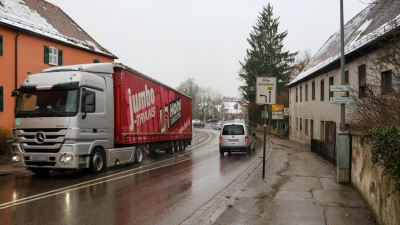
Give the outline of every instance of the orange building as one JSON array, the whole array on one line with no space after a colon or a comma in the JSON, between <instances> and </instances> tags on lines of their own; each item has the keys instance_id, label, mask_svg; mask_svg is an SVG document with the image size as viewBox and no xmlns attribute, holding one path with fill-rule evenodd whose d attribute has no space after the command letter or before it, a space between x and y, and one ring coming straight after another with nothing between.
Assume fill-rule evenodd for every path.
<instances>
[{"instance_id":1,"label":"orange building","mask_svg":"<svg viewBox=\"0 0 400 225\"><path fill-rule=\"evenodd\" d=\"M0 0L0 126L13 127L15 100L11 95L11 91L19 87L23 82L29 73L37 73L48 67L63 65L91 63L96 62L113 62L118 58L100 45L66 14L58 7L50 3L43 0Z\"/></svg>"}]
</instances>

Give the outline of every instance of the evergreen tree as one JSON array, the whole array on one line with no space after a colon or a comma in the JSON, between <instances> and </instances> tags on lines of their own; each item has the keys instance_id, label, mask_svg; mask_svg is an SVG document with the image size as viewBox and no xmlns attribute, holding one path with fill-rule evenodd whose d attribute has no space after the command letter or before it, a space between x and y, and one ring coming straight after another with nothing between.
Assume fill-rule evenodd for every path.
<instances>
[{"instance_id":1,"label":"evergreen tree","mask_svg":"<svg viewBox=\"0 0 400 225\"><path fill-rule=\"evenodd\" d=\"M256 24L250 34L250 36L247 40L250 46L250 48L246 50L246 56L241 64L241 69L239 73L239 79L244 81L244 85L239 88L242 92L243 96L249 103L249 116L251 121L257 122L261 118L260 107L257 107L255 103L256 93L256 77L277 77L277 95L286 90L286 85L290 79L290 64L294 62L295 57L297 53L289 53L289 51L285 51L283 44L283 39L287 36L288 32L278 33L279 18L273 18L273 7L268 3L259 16Z\"/></svg>"}]
</instances>

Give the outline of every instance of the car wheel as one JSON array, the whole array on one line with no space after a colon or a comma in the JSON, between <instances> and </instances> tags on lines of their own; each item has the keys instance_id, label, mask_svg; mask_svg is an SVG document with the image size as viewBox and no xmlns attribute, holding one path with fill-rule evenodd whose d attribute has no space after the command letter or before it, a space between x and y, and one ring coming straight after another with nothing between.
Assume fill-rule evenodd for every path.
<instances>
[{"instance_id":1,"label":"car wheel","mask_svg":"<svg viewBox=\"0 0 400 225\"><path fill-rule=\"evenodd\" d=\"M247 155L250 155L251 153L251 146L249 146L246 150Z\"/></svg>"},{"instance_id":2,"label":"car wheel","mask_svg":"<svg viewBox=\"0 0 400 225\"><path fill-rule=\"evenodd\" d=\"M256 144L254 142L253 146L253 150L252 148L253 152L254 153L255 153L256 145L255 147Z\"/></svg>"},{"instance_id":3,"label":"car wheel","mask_svg":"<svg viewBox=\"0 0 400 225\"><path fill-rule=\"evenodd\" d=\"M220 156L224 156L224 152L221 148L219 151L220 152Z\"/></svg>"}]
</instances>

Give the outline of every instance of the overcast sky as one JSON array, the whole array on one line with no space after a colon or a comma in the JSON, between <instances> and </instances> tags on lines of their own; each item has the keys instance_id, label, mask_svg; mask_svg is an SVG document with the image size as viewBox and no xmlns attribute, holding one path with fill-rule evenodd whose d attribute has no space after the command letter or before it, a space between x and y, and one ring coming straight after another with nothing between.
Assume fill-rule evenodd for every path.
<instances>
[{"instance_id":1,"label":"overcast sky","mask_svg":"<svg viewBox=\"0 0 400 225\"><path fill-rule=\"evenodd\" d=\"M267 1L253 0L102 0L47 0L60 8L101 45L119 58L117 61L129 66L174 88L191 77L202 87L209 87L225 96L239 97L238 87L242 84L238 79L239 61L243 61L249 46L246 40L263 8L269 2L273 7L274 18L279 17L279 32L288 31L288 35L284 40L285 49L292 52L309 50L313 56L334 32L338 31L340 27L340 0L273 0ZM345 23L355 16L366 7L369 0L344 0L344 19Z\"/></svg>"}]
</instances>

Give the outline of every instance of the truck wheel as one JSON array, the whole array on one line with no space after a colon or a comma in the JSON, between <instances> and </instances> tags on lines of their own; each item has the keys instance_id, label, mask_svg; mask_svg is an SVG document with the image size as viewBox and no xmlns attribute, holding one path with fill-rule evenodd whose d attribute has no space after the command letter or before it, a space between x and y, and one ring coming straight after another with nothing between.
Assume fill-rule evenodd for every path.
<instances>
[{"instance_id":1,"label":"truck wheel","mask_svg":"<svg viewBox=\"0 0 400 225\"><path fill-rule=\"evenodd\" d=\"M185 140L181 140L181 147L182 145L181 151L184 151L186 148L185 144Z\"/></svg>"},{"instance_id":2,"label":"truck wheel","mask_svg":"<svg viewBox=\"0 0 400 225\"><path fill-rule=\"evenodd\" d=\"M95 148L92 152L90 160L90 169L93 174L98 174L102 172L105 168L106 167L105 158L104 154L102 150L98 148Z\"/></svg>"},{"instance_id":3,"label":"truck wheel","mask_svg":"<svg viewBox=\"0 0 400 225\"><path fill-rule=\"evenodd\" d=\"M219 151L220 152L220 156L224 156L224 152L221 148Z\"/></svg>"},{"instance_id":4,"label":"truck wheel","mask_svg":"<svg viewBox=\"0 0 400 225\"><path fill-rule=\"evenodd\" d=\"M34 173L38 175L47 175L50 170L51 169L36 168L31 168L30 170Z\"/></svg>"},{"instance_id":5,"label":"truck wheel","mask_svg":"<svg viewBox=\"0 0 400 225\"><path fill-rule=\"evenodd\" d=\"M136 148L135 153L135 162L139 164L142 163L144 156L143 152L141 147L137 147L139 148Z\"/></svg>"},{"instance_id":6,"label":"truck wheel","mask_svg":"<svg viewBox=\"0 0 400 225\"><path fill-rule=\"evenodd\" d=\"M169 149L168 147L165 151L167 155L168 153L170 155L174 153L175 151L175 145L174 141L171 141L169 144Z\"/></svg>"}]
</instances>

